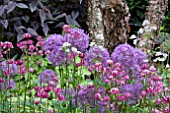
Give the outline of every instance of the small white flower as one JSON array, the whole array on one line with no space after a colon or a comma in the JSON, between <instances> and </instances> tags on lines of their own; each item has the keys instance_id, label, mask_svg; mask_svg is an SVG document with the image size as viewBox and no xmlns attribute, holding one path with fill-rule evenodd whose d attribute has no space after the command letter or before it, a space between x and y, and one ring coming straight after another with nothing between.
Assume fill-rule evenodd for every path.
<instances>
[{"instance_id":1,"label":"small white flower","mask_svg":"<svg viewBox=\"0 0 170 113\"><path fill-rule=\"evenodd\" d=\"M104 47L102 46L98 46L101 51L104 51Z\"/></svg>"},{"instance_id":2,"label":"small white flower","mask_svg":"<svg viewBox=\"0 0 170 113\"><path fill-rule=\"evenodd\" d=\"M158 57L157 60L162 62L166 60L166 58L162 58Z\"/></svg>"},{"instance_id":3,"label":"small white flower","mask_svg":"<svg viewBox=\"0 0 170 113\"><path fill-rule=\"evenodd\" d=\"M159 56L163 54L161 53L163 52L159 51L157 52L156 52L155 56Z\"/></svg>"},{"instance_id":4,"label":"small white flower","mask_svg":"<svg viewBox=\"0 0 170 113\"><path fill-rule=\"evenodd\" d=\"M170 68L169 64L166 64L166 68Z\"/></svg>"},{"instance_id":5,"label":"small white flower","mask_svg":"<svg viewBox=\"0 0 170 113\"><path fill-rule=\"evenodd\" d=\"M73 52L77 52L77 48L73 47L71 47L71 49Z\"/></svg>"},{"instance_id":6,"label":"small white flower","mask_svg":"<svg viewBox=\"0 0 170 113\"><path fill-rule=\"evenodd\" d=\"M163 57L166 58L168 57L168 54L164 53L163 52Z\"/></svg>"},{"instance_id":7,"label":"small white flower","mask_svg":"<svg viewBox=\"0 0 170 113\"><path fill-rule=\"evenodd\" d=\"M67 47L71 46L71 44L67 42L64 42L62 47Z\"/></svg>"},{"instance_id":8,"label":"small white flower","mask_svg":"<svg viewBox=\"0 0 170 113\"><path fill-rule=\"evenodd\" d=\"M145 26L150 25L150 21L148 20L144 20L142 26Z\"/></svg>"},{"instance_id":9,"label":"small white flower","mask_svg":"<svg viewBox=\"0 0 170 113\"><path fill-rule=\"evenodd\" d=\"M67 54L70 50L68 49L66 49Z\"/></svg>"},{"instance_id":10,"label":"small white flower","mask_svg":"<svg viewBox=\"0 0 170 113\"><path fill-rule=\"evenodd\" d=\"M151 30L150 26L145 26L144 29L146 33L151 32Z\"/></svg>"},{"instance_id":11,"label":"small white flower","mask_svg":"<svg viewBox=\"0 0 170 113\"><path fill-rule=\"evenodd\" d=\"M144 31L143 28L140 28L138 32L139 34L143 34Z\"/></svg>"},{"instance_id":12,"label":"small white flower","mask_svg":"<svg viewBox=\"0 0 170 113\"><path fill-rule=\"evenodd\" d=\"M137 39L135 39L134 41L133 39L133 44L136 45L137 43Z\"/></svg>"},{"instance_id":13,"label":"small white flower","mask_svg":"<svg viewBox=\"0 0 170 113\"><path fill-rule=\"evenodd\" d=\"M153 61L153 62L157 62L158 59L156 57Z\"/></svg>"},{"instance_id":14,"label":"small white flower","mask_svg":"<svg viewBox=\"0 0 170 113\"><path fill-rule=\"evenodd\" d=\"M142 60L147 63L148 62L150 61L148 59L144 59L146 60Z\"/></svg>"},{"instance_id":15,"label":"small white flower","mask_svg":"<svg viewBox=\"0 0 170 113\"><path fill-rule=\"evenodd\" d=\"M133 34L134 35L130 35L132 36L128 39L136 39L137 37L137 36Z\"/></svg>"},{"instance_id":16,"label":"small white flower","mask_svg":"<svg viewBox=\"0 0 170 113\"><path fill-rule=\"evenodd\" d=\"M91 47L95 45L95 42L91 42L90 45Z\"/></svg>"}]
</instances>

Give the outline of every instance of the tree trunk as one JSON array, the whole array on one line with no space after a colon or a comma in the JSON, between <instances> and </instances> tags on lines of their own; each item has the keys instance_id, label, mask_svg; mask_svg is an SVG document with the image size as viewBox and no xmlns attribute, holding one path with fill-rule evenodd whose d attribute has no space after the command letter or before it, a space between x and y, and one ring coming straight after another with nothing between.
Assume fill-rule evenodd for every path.
<instances>
[{"instance_id":1,"label":"tree trunk","mask_svg":"<svg viewBox=\"0 0 170 113\"><path fill-rule=\"evenodd\" d=\"M104 46L104 35L103 37L104 28L102 22L102 15L99 7L100 3L100 1L98 0L89 0L88 3L88 21L89 33L91 40L91 42L95 42L96 45L99 45Z\"/></svg>"},{"instance_id":2,"label":"tree trunk","mask_svg":"<svg viewBox=\"0 0 170 113\"><path fill-rule=\"evenodd\" d=\"M130 14L129 11L129 9L127 5L124 1L120 0L89 0L89 21L88 25L89 25L90 36L91 36L93 41L94 41L99 45L103 45L108 49L109 53L112 53L115 47L120 44L122 43L126 43L127 41L127 31L130 31L128 23Z\"/></svg>"},{"instance_id":3,"label":"tree trunk","mask_svg":"<svg viewBox=\"0 0 170 113\"><path fill-rule=\"evenodd\" d=\"M138 34L139 32L139 39L138 39L139 41L137 45L138 47L139 48L146 52L148 54L149 58L152 56L152 51L154 47L154 45L157 39L157 37L159 33L160 28L162 24L162 22L165 16L164 16L166 11L168 7L168 0L150 0L149 6L147 8L145 15L145 19L142 26L144 26L139 30Z\"/></svg>"}]
</instances>

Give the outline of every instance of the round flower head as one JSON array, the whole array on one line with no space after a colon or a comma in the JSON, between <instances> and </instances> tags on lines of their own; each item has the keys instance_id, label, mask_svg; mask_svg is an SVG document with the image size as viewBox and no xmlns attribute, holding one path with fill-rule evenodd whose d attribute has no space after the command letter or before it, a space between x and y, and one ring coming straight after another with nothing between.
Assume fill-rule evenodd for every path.
<instances>
[{"instance_id":1,"label":"round flower head","mask_svg":"<svg viewBox=\"0 0 170 113\"><path fill-rule=\"evenodd\" d=\"M79 51L83 52L87 49L85 48L88 48L89 44L89 39L90 39L88 35L84 33L84 30L76 28L72 28L70 32L70 33L64 35L64 37L67 41L68 42L73 46L79 50Z\"/></svg>"},{"instance_id":2,"label":"round flower head","mask_svg":"<svg viewBox=\"0 0 170 113\"><path fill-rule=\"evenodd\" d=\"M57 82L54 80L55 75L56 77L57 75L53 70L47 69L43 71L38 77L38 83L41 84L47 84L51 81Z\"/></svg>"},{"instance_id":3,"label":"round flower head","mask_svg":"<svg viewBox=\"0 0 170 113\"><path fill-rule=\"evenodd\" d=\"M85 58L87 62L87 64L88 66L93 65L96 63L100 62L101 63L105 66L109 65L107 64L107 60L111 59L110 58L109 54L107 50L108 49L97 47L99 46L93 46L89 49L90 50L85 53Z\"/></svg>"},{"instance_id":4,"label":"round flower head","mask_svg":"<svg viewBox=\"0 0 170 113\"><path fill-rule=\"evenodd\" d=\"M2 83L1 82L1 86L0 89L4 90L5 89L12 89L16 87L16 82L15 84L14 80L11 79L9 80Z\"/></svg>"},{"instance_id":5,"label":"round flower head","mask_svg":"<svg viewBox=\"0 0 170 113\"><path fill-rule=\"evenodd\" d=\"M13 64L7 64L6 61L3 61L1 64L0 69L1 67L0 73L6 71L4 70L9 70L11 76L13 76L17 73L17 69L18 69L16 64L12 63Z\"/></svg>"},{"instance_id":6,"label":"round flower head","mask_svg":"<svg viewBox=\"0 0 170 113\"><path fill-rule=\"evenodd\" d=\"M62 46L65 41L66 41L64 37L62 35L52 34L54 35L50 35L46 40L44 45L44 49L45 51L50 50L51 51L58 48L58 47Z\"/></svg>"},{"instance_id":7,"label":"round flower head","mask_svg":"<svg viewBox=\"0 0 170 113\"><path fill-rule=\"evenodd\" d=\"M138 70L140 70L140 65L144 63L144 60L146 60L146 54L138 49L136 49L131 46L127 44L122 44L118 46L117 46L111 56L112 59L114 63L117 63L118 62L122 64L125 68L126 72L130 75L136 75Z\"/></svg>"},{"instance_id":8,"label":"round flower head","mask_svg":"<svg viewBox=\"0 0 170 113\"><path fill-rule=\"evenodd\" d=\"M59 65L63 65L61 64L66 61L66 55L62 49L62 47L60 47L57 49L52 50L48 56L47 55L47 60L49 60L52 64L53 65L57 65L55 64Z\"/></svg>"}]
</instances>

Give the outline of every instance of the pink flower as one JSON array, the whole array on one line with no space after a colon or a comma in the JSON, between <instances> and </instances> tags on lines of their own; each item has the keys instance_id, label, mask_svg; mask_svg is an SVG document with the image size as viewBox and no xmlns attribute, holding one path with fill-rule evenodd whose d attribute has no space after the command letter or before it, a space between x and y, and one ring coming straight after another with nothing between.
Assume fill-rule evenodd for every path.
<instances>
[{"instance_id":1,"label":"pink flower","mask_svg":"<svg viewBox=\"0 0 170 113\"><path fill-rule=\"evenodd\" d=\"M100 93L96 93L95 95L95 99L98 100L102 100L101 94Z\"/></svg>"},{"instance_id":2,"label":"pink flower","mask_svg":"<svg viewBox=\"0 0 170 113\"><path fill-rule=\"evenodd\" d=\"M34 100L34 104L38 105L39 104L39 100Z\"/></svg>"},{"instance_id":3,"label":"pink flower","mask_svg":"<svg viewBox=\"0 0 170 113\"><path fill-rule=\"evenodd\" d=\"M29 72L32 73L34 72L34 68L29 68Z\"/></svg>"},{"instance_id":4,"label":"pink flower","mask_svg":"<svg viewBox=\"0 0 170 113\"><path fill-rule=\"evenodd\" d=\"M112 88L109 92L109 94L119 94L120 92L121 91L117 88Z\"/></svg>"},{"instance_id":5,"label":"pink flower","mask_svg":"<svg viewBox=\"0 0 170 113\"><path fill-rule=\"evenodd\" d=\"M131 98L131 94L128 92L127 92L123 95L127 98Z\"/></svg>"},{"instance_id":6,"label":"pink flower","mask_svg":"<svg viewBox=\"0 0 170 113\"><path fill-rule=\"evenodd\" d=\"M25 38L31 38L32 37L31 34L27 33L25 33L25 35L24 33L22 37Z\"/></svg>"}]
</instances>

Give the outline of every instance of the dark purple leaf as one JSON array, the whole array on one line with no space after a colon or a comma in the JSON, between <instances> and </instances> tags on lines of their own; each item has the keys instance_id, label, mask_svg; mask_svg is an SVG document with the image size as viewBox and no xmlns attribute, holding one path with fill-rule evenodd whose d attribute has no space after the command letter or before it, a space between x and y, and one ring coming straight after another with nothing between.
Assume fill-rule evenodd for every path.
<instances>
[{"instance_id":1,"label":"dark purple leaf","mask_svg":"<svg viewBox=\"0 0 170 113\"><path fill-rule=\"evenodd\" d=\"M74 20L74 24L75 26L79 27L81 26L77 23L78 22Z\"/></svg>"},{"instance_id":2,"label":"dark purple leaf","mask_svg":"<svg viewBox=\"0 0 170 113\"><path fill-rule=\"evenodd\" d=\"M7 13L8 13L12 12L15 8L16 7L16 3L11 1L8 3L7 9Z\"/></svg>"},{"instance_id":3,"label":"dark purple leaf","mask_svg":"<svg viewBox=\"0 0 170 113\"><path fill-rule=\"evenodd\" d=\"M22 29L26 30L26 27L21 25L21 26L18 27L18 29Z\"/></svg>"},{"instance_id":4,"label":"dark purple leaf","mask_svg":"<svg viewBox=\"0 0 170 113\"><path fill-rule=\"evenodd\" d=\"M40 24L36 21L32 21L31 25L34 30L37 30L40 26Z\"/></svg>"},{"instance_id":5,"label":"dark purple leaf","mask_svg":"<svg viewBox=\"0 0 170 113\"><path fill-rule=\"evenodd\" d=\"M8 20L1 20L1 24L3 25L6 30L8 26Z\"/></svg>"},{"instance_id":6,"label":"dark purple leaf","mask_svg":"<svg viewBox=\"0 0 170 113\"><path fill-rule=\"evenodd\" d=\"M35 36L38 36L38 33L33 29L29 27L27 31L29 33Z\"/></svg>"},{"instance_id":7,"label":"dark purple leaf","mask_svg":"<svg viewBox=\"0 0 170 113\"><path fill-rule=\"evenodd\" d=\"M17 36L17 42L21 41L23 39L22 34L23 33L18 33Z\"/></svg>"},{"instance_id":8,"label":"dark purple leaf","mask_svg":"<svg viewBox=\"0 0 170 113\"><path fill-rule=\"evenodd\" d=\"M70 25L74 24L73 23L73 21L70 15L66 16L66 23Z\"/></svg>"},{"instance_id":9,"label":"dark purple leaf","mask_svg":"<svg viewBox=\"0 0 170 113\"><path fill-rule=\"evenodd\" d=\"M57 20L66 16L68 15L65 13L63 13L59 15L54 18L54 20Z\"/></svg>"},{"instance_id":10,"label":"dark purple leaf","mask_svg":"<svg viewBox=\"0 0 170 113\"><path fill-rule=\"evenodd\" d=\"M29 21L30 17L28 16L22 16L22 18L27 24Z\"/></svg>"},{"instance_id":11,"label":"dark purple leaf","mask_svg":"<svg viewBox=\"0 0 170 113\"><path fill-rule=\"evenodd\" d=\"M46 19L46 15L45 11L40 9L39 11L39 15L41 20L42 27L44 27L44 22Z\"/></svg>"},{"instance_id":12,"label":"dark purple leaf","mask_svg":"<svg viewBox=\"0 0 170 113\"><path fill-rule=\"evenodd\" d=\"M79 12L77 11L73 11L72 10L71 15L74 20L79 16Z\"/></svg>"},{"instance_id":13,"label":"dark purple leaf","mask_svg":"<svg viewBox=\"0 0 170 113\"><path fill-rule=\"evenodd\" d=\"M0 9L0 16L4 13L4 9L1 4Z\"/></svg>"},{"instance_id":14,"label":"dark purple leaf","mask_svg":"<svg viewBox=\"0 0 170 113\"><path fill-rule=\"evenodd\" d=\"M47 36L49 29L48 24L46 22L44 25L43 31L45 35L46 36Z\"/></svg>"},{"instance_id":15,"label":"dark purple leaf","mask_svg":"<svg viewBox=\"0 0 170 113\"><path fill-rule=\"evenodd\" d=\"M20 8L28 8L28 6L22 3L17 3L16 6Z\"/></svg>"},{"instance_id":16,"label":"dark purple leaf","mask_svg":"<svg viewBox=\"0 0 170 113\"><path fill-rule=\"evenodd\" d=\"M65 23L63 22L61 22L57 24L54 28L62 27Z\"/></svg>"},{"instance_id":17,"label":"dark purple leaf","mask_svg":"<svg viewBox=\"0 0 170 113\"><path fill-rule=\"evenodd\" d=\"M29 5L31 12L34 12L37 8L37 4L34 2L30 3Z\"/></svg>"}]
</instances>

